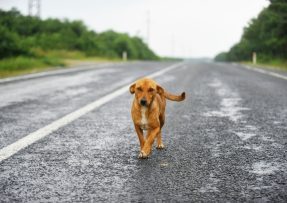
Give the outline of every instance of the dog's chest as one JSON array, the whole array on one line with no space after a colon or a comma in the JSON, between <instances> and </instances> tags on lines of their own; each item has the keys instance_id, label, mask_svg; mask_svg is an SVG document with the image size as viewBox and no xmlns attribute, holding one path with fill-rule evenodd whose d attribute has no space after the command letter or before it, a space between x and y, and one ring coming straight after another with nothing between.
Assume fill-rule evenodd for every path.
<instances>
[{"instance_id":1,"label":"dog's chest","mask_svg":"<svg viewBox=\"0 0 287 203\"><path fill-rule=\"evenodd\" d=\"M141 115L140 126L142 130L147 130L149 126L148 125L148 120L146 114L147 109L146 107L142 107L141 110Z\"/></svg>"}]
</instances>

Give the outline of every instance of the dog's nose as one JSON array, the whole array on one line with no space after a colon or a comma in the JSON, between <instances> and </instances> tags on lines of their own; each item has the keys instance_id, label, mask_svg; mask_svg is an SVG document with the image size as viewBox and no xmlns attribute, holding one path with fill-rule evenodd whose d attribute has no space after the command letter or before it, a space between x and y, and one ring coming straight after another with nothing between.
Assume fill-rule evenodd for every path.
<instances>
[{"instance_id":1,"label":"dog's nose","mask_svg":"<svg viewBox=\"0 0 287 203\"><path fill-rule=\"evenodd\" d=\"M147 102L145 99L142 99L141 98L140 103L142 106L146 106Z\"/></svg>"}]
</instances>

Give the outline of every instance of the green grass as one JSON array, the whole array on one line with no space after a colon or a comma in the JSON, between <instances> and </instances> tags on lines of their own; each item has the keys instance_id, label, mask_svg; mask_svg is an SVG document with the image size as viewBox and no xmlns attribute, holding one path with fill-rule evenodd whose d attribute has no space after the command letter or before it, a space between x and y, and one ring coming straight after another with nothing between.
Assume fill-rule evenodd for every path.
<instances>
[{"instance_id":1,"label":"green grass","mask_svg":"<svg viewBox=\"0 0 287 203\"><path fill-rule=\"evenodd\" d=\"M250 66L260 67L268 69L275 69L280 70L287 71L287 60L277 59L271 59L273 60L263 61L258 61L258 62L255 66L253 63L249 62L242 62L245 64L252 65Z\"/></svg>"},{"instance_id":2,"label":"green grass","mask_svg":"<svg viewBox=\"0 0 287 203\"><path fill-rule=\"evenodd\" d=\"M90 56L80 51L76 51L58 50L54 50L44 51L40 49L33 49L33 53L38 56L52 58L58 58L66 60L85 61L100 61L98 62L107 61L119 61L122 59L116 58L111 58L95 56Z\"/></svg>"},{"instance_id":3,"label":"green grass","mask_svg":"<svg viewBox=\"0 0 287 203\"><path fill-rule=\"evenodd\" d=\"M41 57L55 58L70 59L84 59L88 57L85 54L85 53L78 51L59 50L53 50L45 51L41 49L32 49L32 51L34 54L35 55Z\"/></svg>"},{"instance_id":4,"label":"green grass","mask_svg":"<svg viewBox=\"0 0 287 203\"><path fill-rule=\"evenodd\" d=\"M61 60L56 58L40 57L42 58L22 57L23 56L20 57L5 59L0 60L0 78L8 77L13 76L31 73L39 72L45 70L50 69L50 67L61 67L65 66L65 63Z\"/></svg>"},{"instance_id":5,"label":"green grass","mask_svg":"<svg viewBox=\"0 0 287 203\"><path fill-rule=\"evenodd\" d=\"M122 61L118 58L108 58L91 56L87 56L83 53L79 51L54 50L50 51L45 51L38 49L34 49L33 54L37 57L32 57L22 56L0 60L0 78L2 78L20 75L39 72L53 69L58 68L68 67L83 63L92 63L115 62Z\"/></svg>"}]
</instances>

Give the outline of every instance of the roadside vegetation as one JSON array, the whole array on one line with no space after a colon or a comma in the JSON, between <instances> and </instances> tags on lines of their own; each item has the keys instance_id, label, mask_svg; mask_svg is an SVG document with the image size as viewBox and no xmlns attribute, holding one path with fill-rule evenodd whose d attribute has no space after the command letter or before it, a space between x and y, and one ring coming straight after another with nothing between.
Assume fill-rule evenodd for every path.
<instances>
[{"instance_id":1,"label":"roadside vegetation","mask_svg":"<svg viewBox=\"0 0 287 203\"><path fill-rule=\"evenodd\" d=\"M26 16L22 15L19 11L13 9L9 11L0 10L0 77L3 77L42 70L52 66L65 66L83 60L97 61L118 60L122 57L123 52L127 53L129 59L134 60L157 60L160 58L143 42L142 38L129 36L128 34L120 33L110 30L105 32L99 33L89 29L82 21L74 21L54 19L50 19L42 20L36 17Z\"/></svg>"},{"instance_id":2,"label":"roadside vegetation","mask_svg":"<svg viewBox=\"0 0 287 203\"><path fill-rule=\"evenodd\" d=\"M252 60L252 53L255 52L257 53L257 60L258 64L262 64L264 66L270 66L279 68L287 70L287 0L269 0L270 2L269 6L261 11L257 18L251 20L248 26L244 30L243 34L240 41L232 47L229 51L218 54L215 58L216 61L227 61L246 62Z\"/></svg>"}]
</instances>

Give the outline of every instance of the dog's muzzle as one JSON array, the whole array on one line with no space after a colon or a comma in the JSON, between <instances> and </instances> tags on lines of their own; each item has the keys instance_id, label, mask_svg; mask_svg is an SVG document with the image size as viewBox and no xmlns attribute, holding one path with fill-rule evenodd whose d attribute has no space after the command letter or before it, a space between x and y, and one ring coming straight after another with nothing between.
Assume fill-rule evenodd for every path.
<instances>
[{"instance_id":1,"label":"dog's muzzle","mask_svg":"<svg viewBox=\"0 0 287 203\"><path fill-rule=\"evenodd\" d=\"M140 100L140 105L145 106L147 105L147 100L143 99Z\"/></svg>"}]
</instances>

